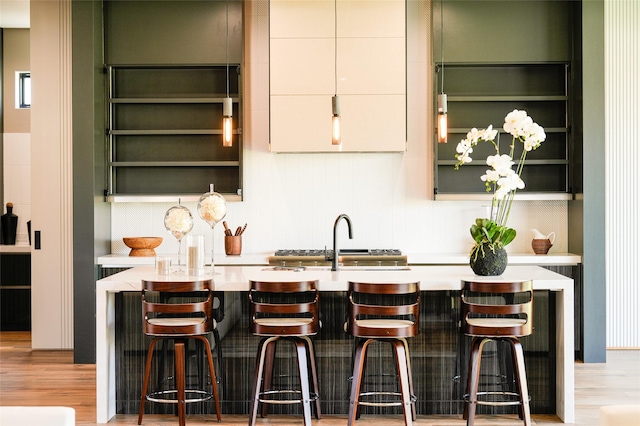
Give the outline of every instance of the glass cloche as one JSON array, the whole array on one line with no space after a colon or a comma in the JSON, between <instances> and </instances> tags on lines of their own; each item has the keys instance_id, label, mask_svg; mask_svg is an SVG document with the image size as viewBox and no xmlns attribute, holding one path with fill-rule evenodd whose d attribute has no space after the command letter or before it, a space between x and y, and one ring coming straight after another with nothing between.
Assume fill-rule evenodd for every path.
<instances>
[{"instance_id":1,"label":"glass cloche","mask_svg":"<svg viewBox=\"0 0 640 426\"><path fill-rule=\"evenodd\" d=\"M211 254L210 261L212 273L214 272L214 226L226 216L227 211L225 198L220 194L214 191L214 185L210 183L210 188L209 192L203 194L200 198L197 205L198 214L211 228Z\"/></svg>"},{"instance_id":2,"label":"glass cloche","mask_svg":"<svg viewBox=\"0 0 640 426\"><path fill-rule=\"evenodd\" d=\"M202 195L199 200L197 207L199 216L213 228L213 227L225 217L227 211L225 198L221 194L214 192L213 183L210 186L210 191Z\"/></svg>"},{"instance_id":3,"label":"glass cloche","mask_svg":"<svg viewBox=\"0 0 640 426\"><path fill-rule=\"evenodd\" d=\"M192 230L193 226L193 217L190 210L183 206L181 206L179 201L179 204L168 209L164 218L164 222L165 228L178 240L178 267L180 271L180 262L181 242L182 238Z\"/></svg>"}]
</instances>

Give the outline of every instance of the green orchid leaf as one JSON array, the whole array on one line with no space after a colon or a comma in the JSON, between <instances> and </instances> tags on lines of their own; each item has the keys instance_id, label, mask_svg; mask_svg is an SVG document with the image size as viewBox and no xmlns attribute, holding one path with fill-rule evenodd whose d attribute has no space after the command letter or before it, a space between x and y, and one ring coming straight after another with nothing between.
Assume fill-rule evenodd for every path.
<instances>
[{"instance_id":1,"label":"green orchid leaf","mask_svg":"<svg viewBox=\"0 0 640 426\"><path fill-rule=\"evenodd\" d=\"M501 239L503 246L507 245L515 239L516 235L516 230L512 228L507 228L503 233Z\"/></svg>"},{"instance_id":2,"label":"green orchid leaf","mask_svg":"<svg viewBox=\"0 0 640 426\"><path fill-rule=\"evenodd\" d=\"M471 226L470 231L472 237L474 241L479 242L483 241L484 235L482 230L483 229L475 224Z\"/></svg>"}]
</instances>

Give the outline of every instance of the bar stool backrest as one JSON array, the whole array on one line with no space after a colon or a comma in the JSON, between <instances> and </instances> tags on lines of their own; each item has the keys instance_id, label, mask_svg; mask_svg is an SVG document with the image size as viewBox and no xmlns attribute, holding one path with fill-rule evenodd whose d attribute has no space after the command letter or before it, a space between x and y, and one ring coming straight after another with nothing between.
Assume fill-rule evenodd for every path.
<instances>
[{"instance_id":1,"label":"bar stool backrest","mask_svg":"<svg viewBox=\"0 0 640 426\"><path fill-rule=\"evenodd\" d=\"M213 321L211 317L213 302L213 283L211 279L189 281L178 281L174 282L164 281L143 280L142 299L143 331L146 335L159 336L173 336L177 335L188 336L202 335L213 331ZM172 302L177 299L177 303Z\"/></svg>"},{"instance_id":2,"label":"bar stool backrest","mask_svg":"<svg viewBox=\"0 0 640 426\"><path fill-rule=\"evenodd\" d=\"M419 331L419 317L420 289L419 282L401 283L377 283L349 282L346 332L352 335L361 337L382 338L416 337Z\"/></svg>"},{"instance_id":3,"label":"bar stool backrest","mask_svg":"<svg viewBox=\"0 0 640 426\"><path fill-rule=\"evenodd\" d=\"M531 281L508 282L483 282L463 281L463 285L461 297L461 329L463 333L473 336L487 336L491 337L508 336L520 337L532 334L533 330L533 287Z\"/></svg>"},{"instance_id":4,"label":"bar stool backrest","mask_svg":"<svg viewBox=\"0 0 640 426\"><path fill-rule=\"evenodd\" d=\"M307 336L316 334L320 328L319 313L319 296L317 279L308 281L278 282L250 281L249 299L251 314L250 331L256 335L273 336Z\"/></svg>"}]
</instances>

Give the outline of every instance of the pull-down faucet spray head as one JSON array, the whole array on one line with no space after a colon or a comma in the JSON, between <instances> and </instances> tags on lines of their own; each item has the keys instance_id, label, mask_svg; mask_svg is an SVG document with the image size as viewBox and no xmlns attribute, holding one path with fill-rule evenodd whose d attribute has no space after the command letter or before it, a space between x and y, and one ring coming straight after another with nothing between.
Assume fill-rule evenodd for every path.
<instances>
[{"instance_id":1,"label":"pull-down faucet spray head","mask_svg":"<svg viewBox=\"0 0 640 426\"><path fill-rule=\"evenodd\" d=\"M339 222L343 219L346 221L348 228L348 233L349 239L353 239L352 225L351 220L348 215L344 214L340 214L335 221L333 229L333 253L332 266L331 271L338 271L338 254L339 254L337 246L337 227Z\"/></svg>"}]
</instances>

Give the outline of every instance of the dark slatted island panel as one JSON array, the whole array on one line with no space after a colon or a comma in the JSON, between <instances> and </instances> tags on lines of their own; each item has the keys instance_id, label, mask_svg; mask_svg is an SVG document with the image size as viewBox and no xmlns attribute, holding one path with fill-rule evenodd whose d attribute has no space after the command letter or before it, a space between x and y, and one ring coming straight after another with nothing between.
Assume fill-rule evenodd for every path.
<instances>
[{"instance_id":1,"label":"dark slatted island panel","mask_svg":"<svg viewBox=\"0 0 640 426\"><path fill-rule=\"evenodd\" d=\"M418 415L436 414L462 414L469 339L460 335L458 327L460 291L423 291L421 303L420 336L409 339L409 343ZM353 341L344 331L343 323L346 317L345 292L329 292L321 294L322 331L315 339L323 414L347 414L348 409ZM249 332L247 293L225 293L225 300L237 300L242 309L239 316L227 315L223 321L232 322L222 340L223 358L223 378L219 386L223 414L243 414L249 412L256 353L259 339ZM148 344L141 332L140 294L124 292L116 295L116 410L118 414L137 413L140 395L145 352ZM555 367L555 297L553 292L536 290L534 300L534 334L522 339L531 397L532 414L555 414ZM513 376L506 347L486 345L481 382L496 389L513 386ZM392 390L396 384L395 376L380 376L382 371L394 371L387 365L394 362L387 344L372 348L372 358L367 364L365 387L385 384ZM294 350L283 342L278 350L277 374L284 375L275 381L297 383L296 370ZM166 370L156 369L152 374L153 387L172 375L173 349L168 347L164 355L159 351L156 356L166 356ZM188 355L189 369L188 380L198 380L198 359L194 351ZM187 405L190 413L214 413L213 402ZM515 413L516 407L496 407L480 406L480 413ZM401 414L401 408L362 407L364 413L371 412ZM171 412L173 405L148 404L145 413ZM300 407L296 405L281 405L270 408L276 412L300 414Z\"/></svg>"}]
</instances>

